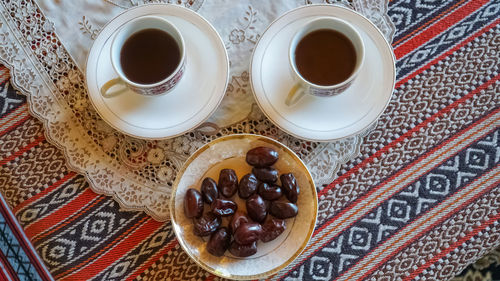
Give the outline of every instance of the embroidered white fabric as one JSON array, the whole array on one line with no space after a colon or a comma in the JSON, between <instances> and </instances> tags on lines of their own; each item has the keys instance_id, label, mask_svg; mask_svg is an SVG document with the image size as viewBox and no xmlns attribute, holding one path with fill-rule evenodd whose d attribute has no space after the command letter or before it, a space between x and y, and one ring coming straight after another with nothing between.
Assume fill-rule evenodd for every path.
<instances>
[{"instance_id":1,"label":"embroidered white fabric","mask_svg":"<svg viewBox=\"0 0 500 281\"><path fill-rule=\"evenodd\" d=\"M302 5L322 3L343 5L354 9L366 16L376 24L384 34L387 40L391 43L395 28L387 14L387 0L355 0L351 1L317 0L272 1L176 0L155 1L137 0L114 0L64 1L56 0L22 1L0 0L0 62L10 68L13 83L18 90L27 96L31 113L44 123L47 139L63 150L69 167L85 176L94 191L113 196L124 208L143 210L158 220L169 220L169 198L176 173L188 156L205 143L222 135L238 133L255 133L273 137L288 146L300 156L309 168L319 189L333 181L340 165L357 156L363 136L369 129L360 135L329 143L315 143L297 139L281 131L266 118L255 104L249 83L248 69L252 51L260 35L271 22L286 11ZM174 139L159 141L147 141L133 138L117 132L104 122L95 111L88 99L83 75L86 57L101 26L129 7L151 2L167 2L182 5L197 11L211 22L223 38L230 58L231 72L226 95L220 107L210 119L197 129Z\"/></svg>"}]
</instances>

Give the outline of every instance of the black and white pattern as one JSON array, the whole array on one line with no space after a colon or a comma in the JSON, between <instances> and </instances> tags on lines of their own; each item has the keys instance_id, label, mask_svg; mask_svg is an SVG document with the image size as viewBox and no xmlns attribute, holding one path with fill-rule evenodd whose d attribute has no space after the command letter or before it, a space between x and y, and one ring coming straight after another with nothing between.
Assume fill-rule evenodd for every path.
<instances>
[{"instance_id":1,"label":"black and white pattern","mask_svg":"<svg viewBox=\"0 0 500 281\"><path fill-rule=\"evenodd\" d=\"M0 119L3 115L7 114L20 105L25 103L26 101L26 97L22 95L18 95L9 82L4 83L6 84L0 84Z\"/></svg>"},{"instance_id":2,"label":"black and white pattern","mask_svg":"<svg viewBox=\"0 0 500 281\"><path fill-rule=\"evenodd\" d=\"M469 182L498 166L500 159L500 128L497 129L478 141L448 159L406 187L388 200L384 202L343 232L298 268L290 273L284 280L332 280L339 276L390 236L448 197L462 188Z\"/></svg>"},{"instance_id":3,"label":"black and white pattern","mask_svg":"<svg viewBox=\"0 0 500 281\"><path fill-rule=\"evenodd\" d=\"M447 0L443 1L429 0L410 1L406 0L394 0L389 7L390 17L396 27L395 40L396 41L412 32L422 24L447 10L458 2L457 0Z\"/></svg>"},{"instance_id":4,"label":"black and white pattern","mask_svg":"<svg viewBox=\"0 0 500 281\"><path fill-rule=\"evenodd\" d=\"M433 59L435 59L438 54L443 53L457 44L457 43L471 35L472 31L477 31L491 23L497 19L500 12L500 3L496 2L490 2L475 12L426 43L420 46L415 50L407 54L402 58L398 60L396 64L397 72L397 80L401 79L411 72L427 63ZM456 81L459 82L473 82L471 81Z\"/></svg>"}]
</instances>

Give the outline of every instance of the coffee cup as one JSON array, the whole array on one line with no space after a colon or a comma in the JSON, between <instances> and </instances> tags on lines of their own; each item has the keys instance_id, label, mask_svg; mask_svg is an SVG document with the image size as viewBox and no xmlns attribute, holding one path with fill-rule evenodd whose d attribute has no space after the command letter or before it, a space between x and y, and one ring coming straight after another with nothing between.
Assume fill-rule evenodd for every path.
<instances>
[{"instance_id":1,"label":"coffee cup","mask_svg":"<svg viewBox=\"0 0 500 281\"><path fill-rule=\"evenodd\" d=\"M334 17L322 17L312 20L307 23L293 36L289 46L289 62L293 77L296 82L291 89L285 101L286 105L290 106L296 104L306 93L318 97L329 97L337 95L345 91L352 83L355 79L363 63L365 53L363 40L358 32L352 25L345 21Z\"/></svg>"},{"instance_id":2,"label":"coffee cup","mask_svg":"<svg viewBox=\"0 0 500 281\"><path fill-rule=\"evenodd\" d=\"M106 82L100 89L101 93L104 97L112 97L124 92L128 89L145 96L158 96L169 92L178 84L184 74L185 66L185 45L182 35L175 26L164 18L153 16L143 16L132 20L124 24L116 33L111 44L111 63L118 77Z\"/></svg>"}]
</instances>

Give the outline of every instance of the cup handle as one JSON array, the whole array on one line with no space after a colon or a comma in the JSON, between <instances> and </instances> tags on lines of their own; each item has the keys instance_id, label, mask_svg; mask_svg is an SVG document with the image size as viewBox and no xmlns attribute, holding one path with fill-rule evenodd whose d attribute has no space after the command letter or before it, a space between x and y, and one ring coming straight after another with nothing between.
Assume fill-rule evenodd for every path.
<instances>
[{"instance_id":1,"label":"cup handle","mask_svg":"<svg viewBox=\"0 0 500 281\"><path fill-rule=\"evenodd\" d=\"M286 97L285 103L287 106L291 106L295 104L304 96L305 92L300 83L296 83L291 89L288 94L287 99Z\"/></svg>"},{"instance_id":2,"label":"cup handle","mask_svg":"<svg viewBox=\"0 0 500 281\"><path fill-rule=\"evenodd\" d=\"M122 93L127 90L126 84L125 83L122 79L118 78L113 78L115 79L110 80L103 85L100 90L101 93L103 97L108 98L113 97ZM123 86L122 88L109 93L108 92L109 89L115 85L118 85L116 84L120 84Z\"/></svg>"}]
</instances>

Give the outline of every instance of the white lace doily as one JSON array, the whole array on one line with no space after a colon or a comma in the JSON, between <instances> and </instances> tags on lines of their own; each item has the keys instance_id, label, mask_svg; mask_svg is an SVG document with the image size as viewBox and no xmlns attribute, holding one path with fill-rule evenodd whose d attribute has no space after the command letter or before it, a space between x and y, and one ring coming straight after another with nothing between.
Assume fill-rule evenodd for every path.
<instances>
[{"instance_id":1,"label":"white lace doily","mask_svg":"<svg viewBox=\"0 0 500 281\"><path fill-rule=\"evenodd\" d=\"M156 1L126 0L62 1L58 0L22 1L0 0L0 61L11 69L12 83L28 97L30 112L44 123L47 139L63 150L69 167L84 175L95 192L111 195L125 208L143 210L158 220L167 220L171 187L177 171L189 155L203 144L222 135L237 133L255 133L273 137L288 146L297 153L309 167L319 189L333 180L340 164L349 160L358 154L363 135L329 143L315 143L299 140L284 133L268 121L255 104L250 90L248 68L252 51L256 42L267 25L280 15L291 9L302 5L322 3L347 5L368 17L379 27L390 43L395 29L387 14L387 0L320 1L302 0L263 1L257 0L240 1L178 0L161 1L184 5L197 11L213 23L225 42L231 63L231 75L226 95L219 109L206 123L194 131L173 139L161 141L147 141L128 137L114 130L100 118L88 100L83 76L86 56L101 26L128 7Z\"/></svg>"}]
</instances>

